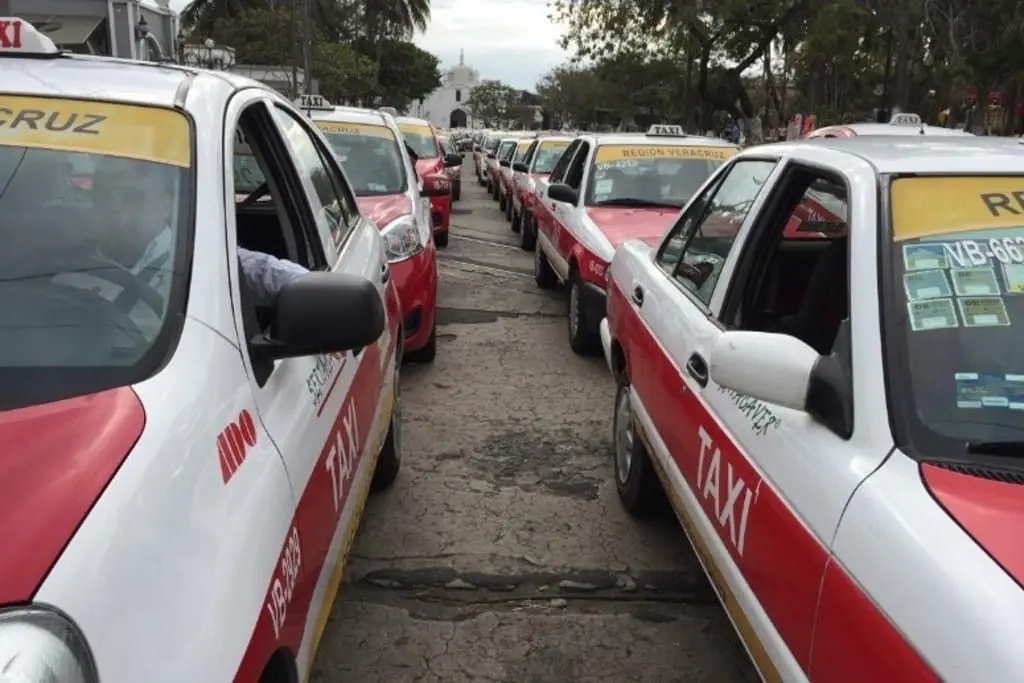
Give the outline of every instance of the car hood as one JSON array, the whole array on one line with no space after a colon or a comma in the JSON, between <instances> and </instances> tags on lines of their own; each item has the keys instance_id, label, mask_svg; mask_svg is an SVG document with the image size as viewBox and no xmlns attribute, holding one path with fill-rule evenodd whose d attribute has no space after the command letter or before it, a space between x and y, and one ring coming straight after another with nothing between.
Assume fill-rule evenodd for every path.
<instances>
[{"instance_id":1,"label":"car hood","mask_svg":"<svg viewBox=\"0 0 1024 683\"><path fill-rule=\"evenodd\" d=\"M3 540L5 561L0 564L0 604L29 601L81 523L127 456L142 433L145 421L144 409L134 392L127 387L26 408L0 412L0 516L0 536Z\"/></svg>"},{"instance_id":2,"label":"car hood","mask_svg":"<svg viewBox=\"0 0 1024 683\"><path fill-rule=\"evenodd\" d=\"M428 174L440 171L443 167L440 157L435 157L431 158L419 159L415 161L415 168L417 175L421 177Z\"/></svg>"},{"instance_id":3,"label":"car hood","mask_svg":"<svg viewBox=\"0 0 1024 683\"><path fill-rule=\"evenodd\" d=\"M924 483L936 500L957 523L1009 574L1020 584L1024 586L1024 544L1020 543L1019 532L1024 522L1024 487L1019 484L994 480L965 474L926 464L921 467Z\"/></svg>"},{"instance_id":4,"label":"car hood","mask_svg":"<svg viewBox=\"0 0 1024 683\"><path fill-rule=\"evenodd\" d=\"M679 209L616 207L594 207L586 209L587 214L615 249L623 242L629 239L644 239L653 238L659 240L678 214Z\"/></svg>"},{"instance_id":5,"label":"car hood","mask_svg":"<svg viewBox=\"0 0 1024 683\"><path fill-rule=\"evenodd\" d=\"M408 215L412 213L412 202L406 194L396 194L394 195L370 196L358 197L357 200L361 213L375 223L378 229L382 229L390 223L403 215Z\"/></svg>"}]
</instances>

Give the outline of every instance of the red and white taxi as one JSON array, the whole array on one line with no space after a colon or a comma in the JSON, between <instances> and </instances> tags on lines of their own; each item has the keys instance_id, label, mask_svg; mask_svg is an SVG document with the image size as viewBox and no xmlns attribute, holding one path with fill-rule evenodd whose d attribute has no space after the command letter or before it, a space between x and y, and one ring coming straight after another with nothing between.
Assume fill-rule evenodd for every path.
<instances>
[{"instance_id":1,"label":"red and white taxi","mask_svg":"<svg viewBox=\"0 0 1024 683\"><path fill-rule=\"evenodd\" d=\"M414 157L415 171L421 179L438 174L444 174L445 168L461 165L462 159L458 154L444 155L437 131L427 120L407 117L397 117L396 121L407 149ZM430 196L431 216L435 241L438 247L442 248L448 245L452 199L450 191L447 195Z\"/></svg>"},{"instance_id":2,"label":"red and white taxi","mask_svg":"<svg viewBox=\"0 0 1024 683\"><path fill-rule=\"evenodd\" d=\"M750 148L733 158L692 200L660 244L634 240L622 244L609 268L607 319L601 323L602 346L618 387L614 422L615 478L620 498L629 511L642 512L665 490L750 655L765 681L952 683L1024 680L1024 653L1018 643L1024 627L1024 555L1018 534L1024 519L1024 386L1016 326L1024 324L1024 155L1017 144L1002 138L904 136L822 139ZM814 239L794 239L793 224L827 204L833 220L842 221Z\"/></svg>"},{"instance_id":3,"label":"red and white taxi","mask_svg":"<svg viewBox=\"0 0 1024 683\"><path fill-rule=\"evenodd\" d=\"M386 254L402 307L404 359L413 362L431 362L437 354L436 315L438 281L436 251L431 235L430 197L449 197L451 184L447 176L439 173L425 175L422 180L423 189L419 189L411 158L400 141L402 136L392 115L380 111L333 107L322 99L306 96L297 102L324 134L344 169L363 215L374 221L384 239Z\"/></svg>"},{"instance_id":4,"label":"red and white taxi","mask_svg":"<svg viewBox=\"0 0 1024 683\"><path fill-rule=\"evenodd\" d=\"M514 174L512 200L513 209L512 220L512 232L520 232L521 246L524 250L533 251L536 243L536 230L534 219L537 210L536 183L548 177L558 160L574 138L568 137L549 136L533 140L523 160L513 165Z\"/></svg>"},{"instance_id":5,"label":"red and white taxi","mask_svg":"<svg viewBox=\"0 0 1024 683\"><path fill-rule=\"evenodd\" d=\"M586 354L598 349L598 326L605 313L605 270L619 244L628 238L659 239L684 205L722 163L738 151L734 145L718 139L686 136L679 126L655 125L645 134L580 135L570 143L547 178L536 181L535 217L537 236L534 263L536 284L545 290L564 282L569 290L568 328L570 344L575 353Z\"/></svg>"},{"instance_id":6,"label":"red and white taxi","mask_svg":"<svg viewBox=\"0 0 1024 683\"><path fill-rule=\"evenodd\" d=\"M516 187L514 177L515 172L513 166L523 160L532 143L535 138L519 138L508 157L499 160L499 181L500 189L499 206L505 214L507 220L512 221L513 201Z\"/></svg>"},{"instance_id":7,"label":"red and white taxi","mask_svg":"<svg viewBox=\"0 0 1024 683\"><path fill-rule=\"evenodd\" d=\"M504 210L502 189L501 172L502 168L501 164L502 160L510 160L518 143L518 137L510 137L506 135L498 139L494 152L487 155L487 186L492 199L499 202L499 209Z\"/></svg>"},{"instance_id":8,"label":"red and white taxi","mask_svg":"<svg viewBox=\"0 0 1024 683\"><path fill-rule=\"evenodd\" d=\"M894 114L888 123L868 122L829 126L818 128L806 134L803 139L814 138L841 138L870 135L904 136L913 134L931 136L969 136L973 134L962 130L931 126L926 125L918 114L902 112Z\"/></svg>"},{"instance_id":9,"label":"red and white taxi","mask_svg":"<svg viewBox=\"0 0 1024 683\"><path fill-rule=\"evenodd\" d=\"M275 90L229 73L62 53L26 20L0 17L0 236L0 312L6 320L0 358L0 526L5 555L0 567L0 678L6 681L79 683L286 682L306 679L331 608L369 487L391 483L400 465L398 378L402 331L398 300L378 229L361 215L345 176L316 127ZM233 180L258 168L265 181L240 198ZM233 157L235 139L247 140L254 156L237 164Z\"/></svg>"}]
</instances>

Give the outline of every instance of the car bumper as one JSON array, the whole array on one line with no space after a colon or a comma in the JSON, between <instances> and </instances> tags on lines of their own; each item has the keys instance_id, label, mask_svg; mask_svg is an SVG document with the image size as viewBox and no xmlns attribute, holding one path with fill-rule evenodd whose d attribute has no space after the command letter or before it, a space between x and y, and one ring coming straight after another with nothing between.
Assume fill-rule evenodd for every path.
<instances>
[{"instance_id":1,"label":"car bumper","mask_svg":"<svg viewBox=\"0 0 1024 683\"><path fill-rule=\"evenodd\" d=\"M404 341L403 350L414 351L423 347L428 341L434 325L436 310L438 277L437 270L436 248L431 241L426 249L410 259L391 264L390 268L401 305Z\"/></svg>"},{"instance_id":2,"label":"car bumper","mask_svg":"<svg viewBox=\"0 0 1024 683\"><path fill-rule=\"evenodd\" d=\"M440 197L430 197L432 226L434 233L447 232L449 228L451 204L451 195Z\"/></svg>"},{"instance_id":3,"label":"car bumper","mask_svg":"<svg viewBox=\"0 0 1024 683\"><path fill-rule=\"evenodd\" d=\"M584 281L580 293L580 303L588 330L593 333L598 333L600 322L606 317L607 294L602 288L592 283Z\"/></svg>"},{"instance_id":4,"label":"car bumper","mask_svg":"<svg viewBox=\"0 0 1024 683\"><path fill-rule=\"evenodd\" d=\"M599 327L599 334L604 357L609 370L614 374L614 370L611 352L611 336L609 323L607 318L602 318Z\"/></svg>"}]
</instances>

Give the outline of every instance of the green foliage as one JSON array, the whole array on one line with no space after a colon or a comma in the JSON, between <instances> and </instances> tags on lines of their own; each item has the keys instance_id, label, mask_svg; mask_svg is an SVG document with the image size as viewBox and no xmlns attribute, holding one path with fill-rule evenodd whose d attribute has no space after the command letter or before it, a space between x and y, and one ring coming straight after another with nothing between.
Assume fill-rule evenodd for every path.
<instances>
[{"instance_id":1,"label":"green foliage","mask_svg":"<svg viewBox=\"0 0 1024 683\"><path fill-rule=\"evenodd\" d=\"M513 117L516 112L512 112L513 107L519 104L516 92L513 88L499 81L493 80L484 80L474 87L465 103L465 107L474 118L483 122L485 127L492 127Z\"/></svg>"},{"instance_id":2,"label":"green foliage","mask_svg":"<svg viewBox=\"0 0 1024 683\"><path fill-rule=\"evenodd\" d=\"M392 106L401 111L407 108L412 101L425 98L442 84L438 58L407 41L383 39L380 44L380 60L379 82L375 87L371 84L359 93L359 99L367 103L371 102L375 96L380 96L382 105ZM365 38L355 41L354 48L372 63L378 48L378 44Z\"/></svg>"}]
</instances>

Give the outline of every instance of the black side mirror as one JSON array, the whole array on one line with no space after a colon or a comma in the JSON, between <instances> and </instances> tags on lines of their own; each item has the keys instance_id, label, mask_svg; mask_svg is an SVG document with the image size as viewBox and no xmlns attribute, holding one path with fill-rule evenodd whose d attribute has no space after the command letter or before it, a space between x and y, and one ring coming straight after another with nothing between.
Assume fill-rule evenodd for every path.
<instances>
[{"instance_id":1,"label":"black side mirror","mask_svg":"<svg viewBox=\"0 0 1024 683\"><path fill-rule=\"evenodd\" d=\"M496 157L496 153L492 152L488 152L487 154L487 158L490 159L495 159Z\"/></svg>"},{"instance_id":2,"label":"black side mirror","mask_svg":"<svg viewBox=\"0 0 1024 683\"><path fill-rule=\"evenodd\" d=\"M347 274L324 272L310 272L286 284L277 295L272 314L272 320L269 333L250 340L250 349L255 359L266 361L285 358L316 355L361 349L377 341L385 329L386 315L382 298L375 284L364 278Z\"/></svg>"},{"instance_id":3,"label":"black side mirror","mask_svg":"<svg viewBox=\"0 0 1024 683\"><path fill-rule=\"evenodd\" d=\"M455 167L461 165L462 161L462 157L458 154L446 154L444 157L444 167Z\"/></svg>"},{"instance_id":4,"label":"black side mirror","mask_svg":"<svg viewBox=\"0 0 1024 683\"><path fill-rule=\"evenodd\" d=\"M806 412L844 439L850 439L854 426L851 365L852 352L851 347L852 343L849 318L845 318L841 323L830 355L820 357L812 370L808 387L806 401Z\"/></svg>"},{"instance_id":5,"label":"black side mirror","mask_svg":"<svg viewBox=\"0 0 1024 683\"><path fill-rule=\"evenodd\" d=\"M548 197L553 200L567 203L573 205L577 205L579 198L579 193L568 185L560 183L556 183L549 186L548 191Z\"/></svg>"},{"instance_id":6,"label":"black side mirror","mask_svg":"<svg viewBox=\"0 0 1024 683\"><path fill-rule=\"evenodd\" d=\"M513 166L513 170L523 173L528 173L530 168L524 163L520 162L516 162Z\"/></svg>"},{"instance_id":7,"label":"black side mirror","mask_svg":"<svg viewBox=\"0 0 1024 683\"><path fill-rule=\"evenodd\" d=\"M509 160L501 159L503 160L499 160L499 165L506 168L509 168L511 164Z\"/></svg>"}]
</instances>

